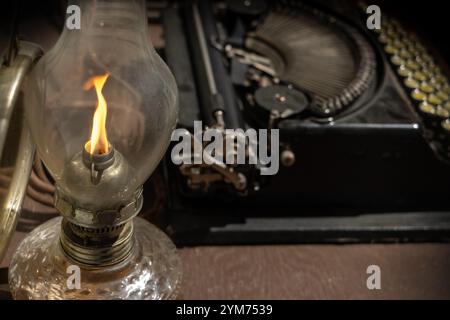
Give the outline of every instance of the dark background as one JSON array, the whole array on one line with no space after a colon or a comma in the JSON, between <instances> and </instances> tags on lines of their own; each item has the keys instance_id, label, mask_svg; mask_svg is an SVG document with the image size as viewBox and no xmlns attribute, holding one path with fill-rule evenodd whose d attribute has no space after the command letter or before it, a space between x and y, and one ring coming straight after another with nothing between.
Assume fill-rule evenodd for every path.
<instances>
[{"instance_id":1,"label":"dark background","mask_svg":"<svg viewBox=\"0 0 450 320\"><path fill-rule=\"evenodd\" d=\"M408 26L422 36L422 39L435 47L437 51L441 52L442 59L447 61L450 56L450 43L448 35L450 21L449 20L450 9L446 1L432 0L425 1L391 0L366 1L367 4L375 4L380 6L382 12L398 18ZM47 0L41 1L19 0L7 0L1 2L0 19L0 37L5 37L11 29L11 20L13 16L13 8L20 5L20 19L31 19L38 14L44 12L56 26L61 28L67 1L65 0ZM330 0L337 3L348 4L349 2L358 3L354 0ZM153 0L152 3L160 2L162 3L171 1L163 1ZM307 2L315 2L310 0Z\"/></svg>"}]
</instances>

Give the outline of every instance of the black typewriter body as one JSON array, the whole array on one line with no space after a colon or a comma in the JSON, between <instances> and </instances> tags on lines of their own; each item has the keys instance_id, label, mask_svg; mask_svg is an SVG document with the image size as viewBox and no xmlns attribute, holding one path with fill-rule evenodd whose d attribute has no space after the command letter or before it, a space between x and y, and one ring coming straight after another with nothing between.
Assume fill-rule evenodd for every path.
<instances>
[{"instance_id":1,"label":"black typewriter body","mask_svg":"<svg viewBox=\"0 0 450 320\"><path fill-rule=\"evenodd\" d=\"M280 132L280 170L275 176L260 176L254 169L242 168L247 184L243 193L225 179L210 184L192 186L192 176L184 174L167 159L164 166L169 197L166 204L166 216L176 241L183 244L217 244L386 241L427 241L447 239L449 234L449 196L450 166L442 153L430 137L430 130L410 95L384 47L378 40L379 35L366 29L367 14L354 3L334 1L283 1L275 2L253 1L249 6L243 1L226 1L218 2L200 1L168 6L163 15L166 42L165 57L178 82L180 93L180 127L192 130L193 120L200 120L213 127L217 110L223 110L225 126L231 128L278 128ZM340 46L332 36L319 33L337 33L336 39L348 44L350 49L371 51L353 56L365 70L353 89L354 96L339 100L333 95L315 98L319 85L308 90L296 84L306 83L306 87L317 79L297 79L295 72L301 74L302 62L306 72L320 72L321 68L304 65L313 60L327 68L319 52L330 48L320 46L320 41L329 41L333 45ZM279 107L264 98L278 90L289 97L287 102L295 104L287 117L270 112ZM275 76L257 64L261 56L250 62L240 56L257 52L274 62ZM297 89L307 97L309 106L305 109L295 105ZM284 78L275 79L280 68L278 60L285 60ZM298 56L306 53L305 61L291 61L296 55L289 51L298 48ZM321 38L315 42L302 41L302 35ZM339 76L323 73L331 82L340 80ZM350 58L343 48L337 60ZM307 21L311 17L314 22L297 25L295 19ZM293 45L281 43L284 39L301 42ZM285 69L294 68L294 73Z\"/></svg>"}]
</instances>

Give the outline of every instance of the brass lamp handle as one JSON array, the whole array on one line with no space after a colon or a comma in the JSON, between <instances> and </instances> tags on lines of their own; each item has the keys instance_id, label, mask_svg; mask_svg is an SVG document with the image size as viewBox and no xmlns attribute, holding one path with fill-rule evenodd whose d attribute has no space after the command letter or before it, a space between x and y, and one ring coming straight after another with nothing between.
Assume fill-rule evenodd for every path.
<instances>
[{"instance_id":1,"label":"brass lamp handle","mask_svg":"<svg viewBox=\"0 0 450 320\"><path fill-rule=\"evenodd\" d=\"M27 73L42 54L42 50L38 45L28 42L23 41L19 43L19 49L17 54L10 66L0 66L0 152L1 166L5 165L5 161L8 167L12 166L12 170L5 170L8 174L6 181L6 188L2 186L5 190L1 190L0 197L0 261L1 261L11 239L16 227L20 211L25 194L33 162L35 147L30 134L28 127L24 122L23 110L16 108L16 104L21 88L22 83Z\"/></svg>"}]
</instances>

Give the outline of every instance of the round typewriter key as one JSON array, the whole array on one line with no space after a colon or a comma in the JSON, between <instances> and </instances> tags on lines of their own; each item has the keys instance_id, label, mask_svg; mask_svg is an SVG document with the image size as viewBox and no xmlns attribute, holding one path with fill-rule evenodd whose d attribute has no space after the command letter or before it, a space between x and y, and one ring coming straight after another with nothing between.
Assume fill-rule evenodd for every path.
<instances>
[{"instance_id":1,"label":"round typewriter key","mask_svg":"<svg viewBox=\"0 0 450 320\"><path fill-rule=\"evenodd\" d=\"M427 73L430 77L434 77L435 79L436 75L433 69L429 67L429 65L425 63L425 65L422 61L420 64L422 68L423 71Z\"/></svg>"},{"instance_id":2,"label":"round typewriter key","mask_svg":"<svg viewBox=\"0 0 450 320\"><path fill-rule=\"evenodd\" d=\"M422 82L420 85L420 90L426 93L431 93L435 91L435 90L434 86L433 86L426 82Z\"/></svg>"},{"instance_id":3,"label":"round typewriter key","mask_svg":"<svg viewBox=\"0 0 450 320\"><path fill-rule=\"evenodd\" d=\"M419 101L425 101L427 97L424 93L417 89L415 89L411 94L411 96L414 100Z\"/></svg>"},{"instance_id":4,"label":"round typewriter key","mask_svg":"<svg viewBox=\"0 0 450 320\"><path fill-rule=\"evenodd\" d=\"M442 84L442 86L450 86L450 84L448 78L445 76L441 77L443 78L439 77L439 79L437 79L438 82Z\"/></svg>"},{"instance_id":5,"label":"round typewriter key","mask_svg":"<svg viewBox=\"0 0 450 320\"><path fill-rule=\"evenodd\" d=\"M395 47L389 44L387 45L386 45L384 49L385 49L385 52L392 55L392 54L396 54L398 51L399 50Z\"/></svg>"},{"instance_id":6,"label":"round typewriter key","mask_svg":"<svg viewBox=\"0 0 450 320\"><path fill-rule=\"evenodd\" d=\"M433 72L440 73L440 68L438 66L434 61L431 56L428 57L430 57L428 61L427 60L428 66Z\"/></svg>"},{"instance_id":7,"label":"round typewriter key","mask_svg":"<svg viewBox=\"0 0 450 320\"><path fill-rule=\"evenodd\" d=\"M434 94L430 94L429 96L428 94L427 101L431 104L437 106L441 104L442 104L442 100L440 99L435 95Z\"/></svg>"},{"instance_id":8,"label":"round typewriter key","mask_svg":"<svg viewBox=\"0 0 450 320\"><path fill-rule=\"evenodd\" d=\"M399 39L397 38L393 41L392 45L393 43L393 46L399 49L401 49L405 48L405 43Z\"/></svg>"},{"instance_id":9,"label":"round typewriter key","mask_svg":"<svg viewBox=\"0 0 450 320\"><path fill-rule=\"evenodd\" d=\"M420 65L415 61L411 59L408 59L406 63L406 67L408 67L410 69L415 71L420 69Z\"/></svg>"},{"instance_id":10,"label":"round typewriter key","mask_svg":"<svg viewBox=\"0 0 450 320\"><path fill-rule=\"evenodd\" d=\"M444 93L448 95L450 99L450 87L440 87L439 90Z\"/></svg>"},{"instance_id":11,"label":"round typewriter key","mask_svg":"<svg viewBox=\"0 0 450 320\"><path fill-rule=\"evenodd\" d=\"M446 119L450 117L450 115L449 111L445 109L440 106L436 107L436 115L442 118Z\"/></svg>"},{"instance_id":12,"label":"round typewriter key","mask_svg":"<svg viewBox=\"0 0 450 320\"><path fill-rule=\"evenodd\" d=\"M416 51L412 51L413 56L415 61L419 64L421 68L426 69L428 65L427 61L425 61L421 55Z\"/></svg>"},{"instance_id":13,"label":"round typewriter key","mask_svg":"<svg viewBox=\"0 0 450 320\"><path fill-rule=\"evenodd\" d=\"M425 47L416 40L415 42L415 46L418 51L422 53L426 53L426 51Z\"/></svg>"},{"instance_id":14,"label":"round typewriter key","mask_svg":"<svg viewBox=\"0 0 450 320\"><path fill-rule=\"evenodd\" d=\"M427 69L431 72L433 73L436 78L439 78L442 76L442 73L439 67L433 63L434 64L428 64ZM440 79L436 79L438 80Z\"/></svg>"},{"instance_id":15,"label":"round typewriter key","mask_svg":"<svg viewBox=\"0 0 450 320\"><path fill-rule=\"evenodd\" d=\"M437 97L443 101L445 101L449 100L449 95L446 93L442 91L440 91L436 93Z\"/></svg>"},{"instance_id":16,"label":"round typewriter key","mask_svg":"<svg viewBox=\"0 0 450 320\"><path fill-rule=\"evenodd\" d=\"M436 92L440 86L433 74L428 72L424 71L427 77L427 79L426 81L435 88Z\"/></svg>"},{"instance_id":17,"label":"round typewriter key","mask_svg":"<svg viewBox=\"0 0 450 320\"><path fill-rule=\"evenodd\" d=\"M421 61L420 54L414 47L408 47L407 49L411 54L413 57L417 57L415 58L417 61Z\"/></svg>"},{"instance_id":18,"label":"round typewriter key","mask_svg":"<svg viewBox=\"0 0 450 320\"><path fill-rule=\"evenodd\" d=\"M427 73L427 82L434 87L435 90L437 90L439 86L436 80L432 74Z\"/></svg>"},{"instance_id":19,"label":"round typewriter key","mask_svg":"<svg viewBox=\"0 0 450 320\"><path fill-rule=\"evenodd\" d=\"M450 94L450 86L447 82L443 84L441 84L440 89L444 92L448 94Z\"/></svg>"},{"instance_id":20,"label":"round typewriter key","mask_svg":"<svg viewBox=\"0 0 450 320\"><path fill-rule=\"evenodd\" d=\"M405 48L409 50L411 53L416 52L419 56L419 52L416 48L413 41L410 40L412 39L407 38L409 39L404 40L406 44L406 47Z\"/></svg>"},{"instance_id":21,"label":"round typewriter key","mask_svg":"<svg viewBox=\"0 0 450 320\"><path fill-rule=\"evenodd\" d=\"M391 43L392 41L387 35L386 33L382 32L379 37L380 38L378 38L381 43L386 44Z\"/></svg>"},{"instance_id":22,"label":"round typewriter key","mask_svg":"<svg viewBox=\"0 0 450 320\"><path fill-rule=\"evenodd\" d=\"M400 57L404 59L407 59L412 58L412 53L406 49L401 49L400 53L399 54Z\"/></svg>"},{"instance_id":23,"label":"round typewriter key","mask_svg":"<svg viewBox=\"0 0 450 320\"><path fill-rule=\"evenodd\" d=\"M398 35L394 28L391 26L389 26L385 28L386 35L392 38L396 38Z\"/></svg>"},{"instance_id":24,"label":"round typewriter key","mask_svg":"<svg viewBox=\"0 0 450 320\"><path fill-rule=\"evenodd\" d=\"M418 89L420 85L419 84L416 80L410 77L406 79L405 79L404 83L406 87L413 89Z\"/></svg>"},{"instance_id":25,"label":"round typewriter key","mask_svg":"<svg viewBox=\"0 0 450 320\"><path fill-rule=\"evenodd\" d=\"M413 76L417 81L425 81L427 78L426 74L422 73L424 72L416 71Z\"/></svg>"},{"instance_id":26,"label":"round typewriter key","mask_svg":"<svg viewBox=\"0 0 450 320\"><path fill-rule=\"evenodd\" d=\"M412 71L407 68L403 65L399 67L398 70L397 69L399 75L403 77L411 77L413 73L412 72Z\"/></svg>"},{"instance_id":27,"label":"round typewriter key","mask_svg":"<svg viewBox=\"0 0 450 320\"><path fill-rule=\"evenodd\" d=\"M450 111L450 101L448 101L444 103L443 106L446 110Z\"/></svg>"},{"instance_id":28,"label":"round typewriter key","mask_svg":"<svg viewBox=\"0 0 450 320\"><path fill-rule=\"evenodd\" d=\"M432 56L427 52L423 52L422 55L423 60L428 62L430 65L430 66L434 65L434 60Z\"/></svg>"},{"instance_id":29,"label":"round typewriter key","mask_svg":"<svg viewBox=\"0 0 450 320\"><path fill-rule=\"evenodd\" d=\"M440 73L435 72L435 78L438 83L445 83L447 80L445 76Z\"/></svg>"},{"instance_id":30,"label":"round typewriter key","mask_svg":"<svg viewBox=\"0 0 450 320\"><path fill-rule=\"evenodd\" d=\"M423 113L429 115L436 115L436 108L432 105L424 101L419 106L419 110Z\"/></svg>"},{"instance_id":31,"label":"round typewriter key","mask_svg":"<svg viewBox=\"0 0 450 320\"><path fill-rule=\"evenodd\" d=\"M399 66L405 64L403 59L401 58L397 55L393 55L391 59L391 62L395 65Z\"/></svg>"}]
</instances>

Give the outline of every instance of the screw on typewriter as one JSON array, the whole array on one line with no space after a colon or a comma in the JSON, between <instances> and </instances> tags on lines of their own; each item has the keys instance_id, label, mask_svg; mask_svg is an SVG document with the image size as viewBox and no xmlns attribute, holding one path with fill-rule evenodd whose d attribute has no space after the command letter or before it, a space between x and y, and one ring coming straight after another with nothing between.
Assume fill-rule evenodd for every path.
<instances>
[{"instance_id":1,"label":"screw on typewriter","mask_svg":"<svg viewBox=\"0 0 450 320\"><path fill-rule=\"evenodd\" d=\"M148 41L145 1L80 1L71 3L80 6L82 13L81 30L64 30L56 46L38 62L31 75L26 88L25 103L28 122L40 156L55 181L56 189L55 205L62 217L55 218L38 227L21 243L10 265L9 278L12 295L18 299L164 299L176 297L181 277L180 260L173 244L166 235L148 222L136 217L143 205L142 187L166 151L177 117L177 88L172 74Z\"/></svg>"}]
</instances>

